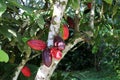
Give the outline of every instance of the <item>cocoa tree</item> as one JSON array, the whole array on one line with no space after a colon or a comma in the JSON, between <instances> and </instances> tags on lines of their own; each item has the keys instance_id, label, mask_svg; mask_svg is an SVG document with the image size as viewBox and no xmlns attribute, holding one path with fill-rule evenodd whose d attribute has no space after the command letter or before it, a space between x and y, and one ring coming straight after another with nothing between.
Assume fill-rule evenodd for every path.
<instances>
[{"instance_id":1,"label":"cocoa tree","mask_svg":"<svg viewBox=\"0 0 120 80\"><path fill-rule=\"evenodd\" d=\"M6 62L15 63L20 57L19 63L16 64L19 64L15 69L14 75L12 76L12 80L17 80L21 71L26 77L30 77L30 72L26 64L31 60L42 54L42 61L43 61L40 67L39 67L35 77L35 80L49 80L52 75L58 64L64 57L70 49L71 49L77 44L82 41L82 42L86 42L93 46L92 51L95 55L95 65L96 67L100 65L101 61L108 56L107 53L111 48L115 47L115 48L119 46L119 27L118 29L119 23L119 1L115 0L108 0L110 1L104 0L87 0L89 1L83 0L55 0L57 1L51 0L42 0L36 1L32 0L26 1L28 0L5 0L7 1L1 0L0 3L0 12L1 10L0 16L0 61L2 62ZM117 43L114 43L113 38L115 39ZM107 12L112 9L112 12L110 13ZM114 51L109 51L109 54L113 52ZM18 56L19 58L18 58L14 56ZM11 56L10 58L9 60L9 56ZM110 8L106 7L109 6ZM8 55L6 54L11 53ZM1 57L2 55L4 58ZM105 53L103 54L100 53Z\"/></svg>"}]
</instances>

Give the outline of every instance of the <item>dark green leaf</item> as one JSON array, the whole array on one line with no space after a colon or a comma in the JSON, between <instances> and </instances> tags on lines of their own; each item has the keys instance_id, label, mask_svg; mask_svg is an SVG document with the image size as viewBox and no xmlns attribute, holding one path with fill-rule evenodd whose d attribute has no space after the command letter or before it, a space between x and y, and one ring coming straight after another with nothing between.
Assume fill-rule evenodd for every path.
<instances>
[{"instance_id":1,"label":"dark green leaf","mask_svg":"<svg viewBox=\"0 0 120 80\"><path fill-rule=\"evenodd\" d=\"M8 32L8 26L7 29L4 25L4 27L0 27L0 33L2 34L10 40L11 40L12 35Z\"/></svg>"},{"instance_id":2,"label":"dark green leaf","mask_svg":"<svg viewBox=\"0 0 120 80\"><path fill-rule=\"evenodd\" d=\"M20 7L29 15L32 15L33 14L33 10L35 9L25 6Z\"/></svg>"},{"instance_id":3,"label":"dark green leaf","mask_svg":"<svg viewBox=\"0 0 120 80\"><path fill-rule=\"evenodd\" d=\"M76 10L77 9L80 7L79 0L69 0L69 4L73 7L72 8Z\"/></svg>"},{"instance_id":4,"label":"dark green leaf","mask_svg":"<svg viewBox=\"0 0 120 80\"><path fill-rule=\"evenodd\" d=\"M43 29L44 28L44 24L45 24L44 20L42 16L41 16L36 20L40 28Z\"/></svg>"},{"instance_id":5,"label":"dark green leaf","mask_svg":"<svg viewBox=\"0 0 120 80\"><path fill-rule=\"evenodd\" d=\"M118 10L118 6L114 6L112 12L112 18L115 14L116 16L116 14Z\"/></svg>"},{"instance_id":6,"label":"dark green leaf","mask_svg":"<svg viewBox=\"0 0 120 80\"><path fill-rule=\"evenodd\" d=\"M30 38L26 37L23 37L22 40L25 44Z\"/></svg>"},{"instance_id":7,"label":"dark green leaf","mask_svg":"<svg viewBox=\"0 0 120 80\"><path fill-rule=\"evenodd\" d=\"M2 0L0 0L0 18L1 16L4 12L5 12L7 7L4 1Z\"/></svg>"},{"instance_id":8,"label":"dark green leaf","mask_svg":"<svg viewBox=\"0 0 120 80\"><path fill-rule=\"evenodd\" d=\"M19 8L23 6L16 0L8 0L8 2L12 5L19 7Z\"/></svg>"},{"instance_id":9,"label":"dark green leaf","mask_svg":"<svg viewBox=\"0 0 120 80\"><path fill-rule=\"evenodd\" d=\"M36 35L38 28L37 26L32 26L30 32L31 37L32 36Z\"/></svg>"},{"instance_id":10,"label":"dark green leaf","mask_svg":"<svg viewBox=\"0 0 120 80\"><path fill-rule=\"evenodd\" d=\"M96 47L95 45L92 49L92 52L93 54L97 53L98 49L97 45Z\"/></svg>"},{"instance_id":11,"label":"dark green leaf","mask_svg":"<svg viewBox=\"0 0 120 80\"><path fill-rule=\"evenodd\" d=\"M113 1L114 0L104 0L105 2L111 5Z\"/></svg>"},{"instance_id":12,"label":"dark green leaf","mask_svg":"<svg viewBox=\"0 0 120 80\"><path fill-rule=\"evenodd\" d=\"M31 15L33 12L33 8L29 8L31 7L21 5L17 0L8 0L9 3L22 9L28 14Z\"/></svg>"}]
</instances>

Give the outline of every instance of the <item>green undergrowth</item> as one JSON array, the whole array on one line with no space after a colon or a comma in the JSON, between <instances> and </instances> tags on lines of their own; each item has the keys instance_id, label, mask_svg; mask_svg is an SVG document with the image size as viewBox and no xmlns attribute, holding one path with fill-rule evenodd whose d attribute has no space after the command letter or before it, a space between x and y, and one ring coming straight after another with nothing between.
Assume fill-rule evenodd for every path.
<instances>
[{"instance_id":1,"label":"green undergrowth","mask_svg":"<svg viewBox=\"0 0 120 80\"><path fill-rule=\"evenodd\" d=\"M51 80L119 80L117 77L117 75L113 69L111 68L105 67L103 68L99 71L97 71L93 68L83 70L77 71L69 71L71 72L65 71L56 71L53 75Z\"/></svg>"},{"instance_id":2,"label":"green undergrowth","mask_svg":"<svg viewBox=\"0 0 120 80\"><path fill-rule=\"evenodd\" d=\"M117 75L115 71L114 71L112 67L108 66L104 66L100 71L96 71L94 68L84 69L85 70L70 71L60 70L56 69L52 76L51 80L120 80L118 79L117 79ZM14 73L16 65L4 64L4 67L1 63L0 68L1 66L0 73L0 80L11 80L13 76L12 74ZM37 72L38 67L34 65L28 65L30 64L26 65L30 68L32 76L31 74L31 77L28 78L22 75L22 73L20 73L18 80L34 80L35 76Z\"/></svg>"}]
</instances>

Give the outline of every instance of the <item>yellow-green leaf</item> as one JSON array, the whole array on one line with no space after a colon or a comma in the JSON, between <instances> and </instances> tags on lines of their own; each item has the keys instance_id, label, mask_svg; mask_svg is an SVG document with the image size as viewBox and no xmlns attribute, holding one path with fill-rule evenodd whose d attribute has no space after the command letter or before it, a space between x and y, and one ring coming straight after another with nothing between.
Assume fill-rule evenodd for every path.
<instances>
[{"instance_id":1,"label":"yellow-green leaf","mask_svg":"<svg viewBox=\"0 0 120 80\"><path fill-rule=\"evenodd\" d=\"M114 0L104 0L105 2L111 5L113 1Z\"/></svg>"},{"instance_id":2,"label":"yellow-green leaf","mask_svg":"<svg viewBox=\"0 0 120 80\"><path fill-rule=\"evenodd\" d=\"M4 51L2 50L0 50L0 62L8 62L9 60L8 54Z\"/></svg>"}]
</instances>

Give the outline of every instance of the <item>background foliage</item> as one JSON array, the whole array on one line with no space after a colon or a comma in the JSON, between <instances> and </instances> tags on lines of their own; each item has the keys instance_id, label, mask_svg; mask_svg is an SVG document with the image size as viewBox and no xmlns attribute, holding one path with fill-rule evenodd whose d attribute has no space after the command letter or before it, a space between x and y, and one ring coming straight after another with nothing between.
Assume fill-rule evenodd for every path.
<instances>
[{"instance_id":1,"label":"background foliage","mask_svg":"<svg viewBox=\"0 0 120 80\"><path fill-rule=\"evenodd\" d=\"M120 42L120 22L119 24L120 18L120 1L118 0L95 0L95 26L93 31L93 35L92 38L90 33L91 31L89 23L90 21L90 10L88 10L87 4L93 0L81 0L80 6L76 0L69 0L63 19L63 23L65 21L68 25L67 20L67 18L70 17L74 20L76 16L75 17L75 12L77 8L80 8L80 12L78 16L80 16L79 29L80 27L80 35L85 35L87 40L78 44L71 50L68 53L58 66L57 70L67 70L65 71L81 70L92 67L92 68L95 67L97 71L101 70L105 64L110 65L106 67L112 67L116 72L119 79L120 73ZM24 57L27 51L31 51L31 55L30 57L36 54L40 54L40 55L30 60L27 64L30 68L32 72L33 76L32 76L27 80L32 80L34 77L37 71L37 67L40 66L41 58L41 52L39 51L30 50L26 44L26 41L30 39L40 39L46 41L47 41L47 38L51 19L53 8L52 6L54 1L50 0L0 0L0 67L3 67L3 69L0 69L0 78L4 80L8 80L12 77L11 73L15 71L15 67L19 64ZM70 35L69 40L65 42L71 41L72 43L72 39L76 33L74 30L74 27L69 26L70 31ZM19 80L23 80L21 76L24 76L20 73ZM61 75L64 74L60 72L56 72ZM12 70L13 71L9 72L11 68ZM72 76L68 74L67 76Z\"/></svg>"}]
</instances>

